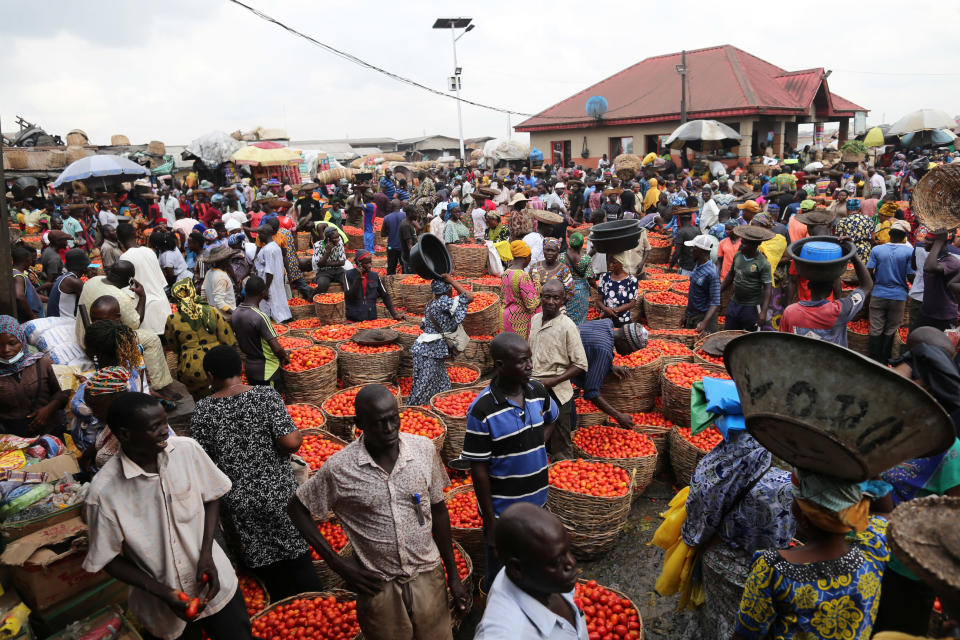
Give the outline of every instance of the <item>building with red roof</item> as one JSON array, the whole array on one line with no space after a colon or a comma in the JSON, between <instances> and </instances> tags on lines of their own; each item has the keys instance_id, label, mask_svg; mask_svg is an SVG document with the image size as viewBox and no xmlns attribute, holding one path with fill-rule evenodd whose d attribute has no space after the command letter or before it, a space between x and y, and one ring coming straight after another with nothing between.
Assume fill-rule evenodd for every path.
<instances>
[{"instance_id":1,"label":"building with red roof","mask_svg":"<svg viewBox=\"0 0 960 640\"><path fill-rule=\"evenodd\" d=\"M837 122L841 146L848 137L849 119L866 109L831 92L827 82L828 72L821 68L789 72L729 44L686 52L686 119L715 119L731 126L742 135L741 145L731 150L742 159L760 155L769 145L778 156L797 145L797 124ZM532 146L544 151L544 161L554 164L572 161L594 168L603 153L611 160L621 153L645 154L662 151L662 142L681 122L681 76L677 70L683 55L679 52L646 59L548 108L518 125L516 131L530 133ZM598 120L588 115L585 107L589 97L602 95L608 103L608 110Z\"/></svg>"}]
</instances>

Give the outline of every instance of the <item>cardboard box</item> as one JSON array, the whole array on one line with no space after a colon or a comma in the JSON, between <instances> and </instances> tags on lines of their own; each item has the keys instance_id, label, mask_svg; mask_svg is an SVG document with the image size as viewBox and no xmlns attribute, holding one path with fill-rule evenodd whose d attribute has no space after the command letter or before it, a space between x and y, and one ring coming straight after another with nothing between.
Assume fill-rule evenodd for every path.
<instances>
[{"instance_id":1,"label":"cardboard box","mask_svg":"<svg viewBox=\"0 0 960 640\"><path fill-rule=\"evenodd\" d=\"M89 573L82 568L86 553L87 526L78 516L33 533L10 543L0 558L0 563L11 566L13 583L26 603L33 609L48 609L106 581L108 577L105 572Z\"/></svg>"},{"instance_id":2,"label":"cardboard box","mask_svg":"<svg viewBox=\"0 0 960 640\"><path fill-rule=\"evenodd\" d=\"M41 637L46 637L60 631L73 622L83 619L92 611L96 612L112 605L120 605L126 602L129 590L129 585L111 578L97 587L85 592L74 598L59 604L50 609L33 611L31 615L31 625Z\"/></svg>"}]
</instances>

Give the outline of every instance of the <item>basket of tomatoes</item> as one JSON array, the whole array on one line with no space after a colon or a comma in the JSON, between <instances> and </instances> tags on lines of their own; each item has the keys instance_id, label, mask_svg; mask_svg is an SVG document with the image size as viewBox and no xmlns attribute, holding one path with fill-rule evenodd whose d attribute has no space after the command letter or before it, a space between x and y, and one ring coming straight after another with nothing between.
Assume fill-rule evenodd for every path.
<instances>
[{"instance_id":1,"label":"basket of tomatoes","mask_svg":"<svg viewBox=\"0 0 960 640\"><path fill-rule=\"evenodd\" d=\"M869 345L870 325L868 319L860 319L852 321L847 324L847 336L848 348L862 355L869 356Z\"/></svg>"},{"instance_id":2,"label":"basket of tomatoes","mask_svg":"<svg viewBox=\"0 0 960 640\"><path fill-rule=\"evenodd\" d=\"M453 553L458 575L466 591L468 600L467 607L464 617L470 613L473 605L473 562L469 554L458 542L453 541ZM448 590L448 607L450 608L451 624L455 630L459 627L463 618L457 616L455 609L455 603L452 593ZM446 566L444 570L445 584L447 580Z\"/></svg>"},{"instance_id":3,"label":"basket of tomatoes","mask_svg":"<svg viewBox=\"0 0 960 640\"><path fill-rule=\"evenodd\" d=\"M661 354L658 348L649 346L627 355L614 354L613 365L624 369L625 373L621 378L611 373L604 379L601 391L604 398L620 411L628 412L647 411L651 409L659 392L659 381L661 365Z\"/></svg>"},{"instance_id":4,"label":"basket of tomatoes","mask_svg":"<svg viewBox=\"0 0 960 640\"><path fill-rule=\"evenodd\" d=\"M256 576L239 571L237 571L238 585L241 591L248 616L252 618L266 608L270 603L270 597L264 584Z\"/></svg>"},{"instance_id":5,"label":"basket of tomatoes","mask_svg":"<svg viewBox=\"0 0 960 640\"><path fill-rule=\"evenodd\" d=\"M326 420L326 430L343 440L349 441L354 439L354 430L356 414L355 407L355 400L357 393L366 385L359 385L336 391L321 403L321 409ZM384 385L398 400L399 407L399 387L395 385Z\"/></svg>"},{"instance_id":6,"label":"basket of tomatoes","mask_svg":"<svg viewBox=\"0 0 960 640\"><path fill-rule=\"evenodd\" d=\"M477 333L479 334L470 334L470 339L464 351L454 357L454 363L476 366L482 375L488 373L493 370L493 361L490 351L490 345L493 335L489 334ZM499 324L495 324L484 330L495 333Z\"/></svg>"},{"instance_id":7,"label":"basket of tomatoes","mask_svg":"<svg viewBox=\"0 0 960 640\"><path fill-rule=\"evenodd\" d=\"M475 385L481 376L479 368L473 365L447 365L446 369L452 388L458 388L467 387Z\"/></svg>"},{"instance_id":8,"label":"basket of tomatoes","mask_svg":"<svg viewBox=\"0 0 960 640\"><path fill-rule=\"evenodd\" d=\"M397 375L402 347L394 343L381 344L376 346L362 345L352 341L346 341L337 345L340 367L340 375L345 385L356 385L376 383L385 383L394 381Z\"/></svg>"},{"instance_id":9,"label":"basket of tomatoes","mask_svg":"<svg viewBox=\"0 0 960 640\"><path fill-rule=\"evenodd\" d=\"M499 326L501 310L500 296L494 293L483 292L474 294L474 300L468 304L467 313L462 324L463 328L469 335L482 334L491 330L491 328Z\"/></svg>"},{"instance_id":10,"label":"basket of tomatoes","mask_svg":"<svg viewBox=\"0 0 960 640\"><path fill-rule=\"evenodd\" d=\"M698 332L694 329L651 329L649 333L649 338L658 340L675 341L692 348L699 336Z\"/></svg>"},{"instance_id":11,"label":"basket of tomatoes","mask_svg":"<svg viewBox=\"0 0 960 640\"><path fill-rule=\"evenodd\" d=\"M704 377L712 377L724 379L731 379L722 366L682 362L664 366L661 382L663 405L663 412L671 421L682 427L690 427L690 400L693 383L700 380Z\"/></svg>"},{"instance_id":12,"label":"basket of tomatoes","mask_svg":"<svg viewBox=\"0 0 960 640\"><path fill-rule=\"evenodd\" d=\"M442 419L435 413L428 409L416 407L407 407L400 410L400 421L399 432L422 436L431 440L435 447L438 455L440 455L446 435L446 427ZM356 427L354 433L358 438L362 433L362 429Z\"/></svg>"},{"instance_id":13,"label":"basket of tomatoes","mask_svg":"<svg viewBox=\"0 0 960 640\"><path fill-rule=\"evenodd\" d=\"M607 419L607 415L595 405L592 401L582 397L578 397L574 399L575 405L577 422L576 423L577 428L604 423Z\"/></svg>"},{"instance_id":14,"label":"basket of tomatoes","mask_svg":"<svg viewBox=\"0 0 960 640\"><path fill-rule=\"evenodd\" d=\"M337 518L330 513L328 519L316 521L317 527L320 533L334 552L342 558L350 557L353 553L353 548ZM344 579L329 567L325 560L311 547L310 552L314 570L318 577L323 589L342 587L345 583Z\"/></svg>"},{"instance_id":15,"label":"basket of tomatoes","mask_svg":"<svg viewBox=\"0 0 960 640\"><path fill-rule=\"evenodd\" d=\"M453 273L469 278L477 278L485 275L489 252L485 244L477 244L471 239L471 243L455 243L446 245L450 255L453 267Z\"/></svg>"},{"instance_id":16,"label":"basket of tomatoes","mask_svg":"<svg viewBox=\"0 0 960 640\"><path fill-rule=\"evenodd\" d=\"M394 281L394 285L396 293L395 299L402 300L402 305L413 312L418 313L422 313L428 303L434 299L434 295L431 289L431 280L427 280L417 275L407 275Z\"/></svg>"},{"instance_id":17,"label":"basket of tomatoes","mask_svg":"<svg viewBox=\"0 0 960 640\"><path fill-rule=\"evenodd\" d=\"M277 601L252 619L252 629L254 637L269 638L273 640L295 640L307 637L334 640L352 640L362 636L356 613L356 595L348 591L335 589L323 592L307 592Z\"/></svg>"},{"instance_id":18,"label":"basket of tomatoes","mask_svg":"<svg viewBox=\"0 0 960 640\"><path fill-rule=\"evenodd\" d=\"M658 455L656 446L651 438L637 431L606 425L592 425L575 431L572 437L575 455L580 458L611 463L628 471L634 478L633 487L635 496L641 495L652 480L656 468Z\"/></svg>"},{"instance_id":19,"label":"basket of tomatoes","mask_svg":"<svg viewBox=\"0 0 960 640\"><path fill-rule=\"evenodd\" d=\"M312 404L304 403L286 404L287 411L295 425L299 429L323 429L326 422L326 420L320 408Z\"/></svg>"},{"instance_id":20,"label":"basket of tomatoes","mask_svg":"<svg viewBox=\"0 0 960 640\"><path fill-rule=\"evenodd\" d=\"M669 460L669 435L675 425L660 411L655 410L647 412L632 413L631 417L634 424L634 430L650 438L657 450L657 459L654 471L654 475L660 474L665 470Z\"/></svg>"},{"instance_id":21,"label":"basket of tomatoes","mask_svg":"<svg viewBox=\"0 0 960 640\"><path fill-rule=\"evenodd\" d=\"M486 388L481 385L467 388L453 389L436 394L431 398L429 403L432 410L441 416L447 427L447 437L441 452L442 459L446 462L459 457L462 451L466 433L467 411L473 400Z\"/></svg>"},{"instance_id":22,"label":"basket of tomatoes","mask_svg":"<svg viewBox=\"0 0 960 640\"><path fill-rule=\"evenodd\" d=\"M704 350L703 346L707 339L715 340L719 339L728 340L748 332L740 330L730 330L728 331L719 331L710 335L706 338L699 340L693 345L694 362L698 364L707 364L725 367L722 355L717 356Z\"/></svg>"},{"instance_id":23,"label":"basket of tomatoes","mask_svg":"<svg viewBox=\"0 0 960 640\"><path fill-rule=\"evenodd\" d=\"M560 519L569 534L573 553L579 557L590 558L602 553L612 546L626 522L631 507L633 476L621 466L605 462L572 459L555 462L550 465L548 473L548 494L546 508Z\"/></svg>"},{"instance_id":24,"label":"basket of tomatoes","mask_svg":"<svg viewBox=\"0 0 960 640\"><path fill-rule=\"evenodd\" d=\"M664 366L679 362L693 362L693 355L691 349L682 342L668 339L658 338L651 337L647 343L647 347L657 348L661 354L661 365Z\"/></svg>"},{"instance_id":25,"label":"basket of tomatoes","mask_svg":"<svg viewBox=\"0 0 960 640\"><path fill-rule=\"evenodd\" d=\"M447 491L444 496L450 520L451 534L454 540L462 546L472 558L483 559L485 555L483 525L473 485L469 484L464 484Z\"/></svg>"},{"instance_id":26,"label":"basket of tomatoes","mask_svg":"<svg viewBox=\"0 0 960 640\"><path fill-rule=\"evenodd\" d=\"M502 279L500 276L486 275L484 276L474 278L469 281L473 292L485 292L500 295L502 292Z\"/></svg>"},{"instance_id":27,"label":"basket of tomatoes","mask_svg":"<svg viewBox=\"0 0 960 640\"><path fill-rule=\"evenodd\" d=\"M302 437L302 444L297 453L307 464L310 469L310 476L317 472L331 456L343 449L347 445L346 441L322 429L310 428L300 430Z\"/></svg>"},{"instance_id":28,"label":"basket of tomatoes","mask_svg":"<svg viewBox=\"0 0 960 640\"><path fill-rule=\"evenodd\" d=\"M689 427L674 427L670 434L670 462L673 469L676 482L680 486L687 485L701 459L724 439L716 428L712 426L694 436Z\"/></svg>"},{"instance_id":29,"label":"basket of tomatoes","mask_svg":"<svg viewBox=\"0 0 960 640\"><path fill-rule=\"evenodd\" d=\"M309 336L316 342L333 346L347 340L351 339L358 329L355 325L351 325L340 323L336 324L329 324L316 329Z\"/></svg>"},{"instance_id":30,"label":"basket of tomatoes","mask_svg":"<svg viewBox=\"0 0 960 640\"><path fill-rule=\"evenodd\" d=\"M296 320L304 318L313 317L315 313L315 309L312 302L299 297L296 297L288 299L288 305L293 319Z\"/></svg>"},{"instance_id":31,"label":"basket of tomatoes","mask_svg":"<svg viewBox=\"0 0 960 640\"><path fill-rule=\"evenodd\" d=\"M687 304L687 297L670 291L650 291L643 295L644 312L649 326L653 329L667 329L682 328Z\"/></svg>"},{"instance_id":32,"label":"basket of tomatoes","mask_svg":"<svg viewBox=\"0 0 960 640\"><path fill-rule=\"evenodd\" d=\"M313 338L296 335L292 335L290 336L280 336L278 339L279 344L284 350L289 351L310 347L315 344Z\"/></svg>"},{"instance_id":33,"label":"basket of tomatoes","mask_svg":"<svg viewBox=\"0 0 960 640\"><path fill-rule=\"evenodd\" d=\"M307 402L331 393L336 387L337 381L338 357L334 350L324 346L316 345L310 347L292 350L288 353L290 361L288 365L283 368L284 382L286 387L286 400L292 404Z\"/></svg>"},{"instance_id":34,"label":"basket of tomatoes","mask_svg":"<svg viewBox=\"0 0 960 640\"><path fill-rule=\"evenodd\" d=\"M671 284L670 291L686 296L689 293L690 283L689 279L684 281L672 281Z\"/></svg>"},{"instance_id":35,"label":"basket of tomatoes","mask_svg":"<svg viewBox=\"0 0 960 640\"><path fill-rule=\"evenodd\" d=\"M640 639L644 637L643 622L639 609L626 595L617 590L599 585L595 580L581 580L577 583L574 593L574 603L584 614L584 620L590 638L601 637L613 640L628 639Z\"/></svg>"},{"instance_id":36,"label":"basket of tomatoes","mask_svg":"<svg viewBox=\"0 0 960 640\"><path fill-rule=\"evenodd\" d=\"M345 322L345 301L343 293L328 293L318 294L313 297L313 301L316 317L326 324L341 323Z\"/></svg>"}]
</instances>

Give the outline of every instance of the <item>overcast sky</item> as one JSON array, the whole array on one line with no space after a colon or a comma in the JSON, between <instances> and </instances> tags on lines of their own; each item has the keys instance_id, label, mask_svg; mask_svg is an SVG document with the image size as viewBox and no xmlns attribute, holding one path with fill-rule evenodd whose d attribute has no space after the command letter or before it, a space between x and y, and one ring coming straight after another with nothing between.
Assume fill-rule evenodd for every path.
<instances>
[{"instance_id":1,"label":"overcast sky","mask_svg":"<svg viewBox=\"0 0 960 640\"><path fill-rule=\"evenodd\" d=\"M689 0L681 5L616 0L598 5L579 1L527 2L488 0L484 3L367 1L330 3L313 0L245 0L249 4L315 38L390 71L443 91L453 66L449 31L431 30L435 17L472 16L477 26L457 43L465 98L522 112L537 112L648 56L730 43L788 70L822 66L833 71L828 83L834 92L870 109L868 124L893 121L912 110L926 106L960 114L960 2L949 0L875 0L869 3L807 2L786 6ZM25 2L9 3L0 27L0 114L4 131L10 131L18 114L62 136L75 127L86 131L94 144L108 144L110 134L123 133L135 144L155 139L180 145L213 129L229 131L257 126L286 128L292 139L359 137L409 137L433 133L457 136L456 101L426 93L341 59L225 0L33 0ZM464 137L506 135L508 118L502 114L464 105Z\"/></svg>"}]
</instances>

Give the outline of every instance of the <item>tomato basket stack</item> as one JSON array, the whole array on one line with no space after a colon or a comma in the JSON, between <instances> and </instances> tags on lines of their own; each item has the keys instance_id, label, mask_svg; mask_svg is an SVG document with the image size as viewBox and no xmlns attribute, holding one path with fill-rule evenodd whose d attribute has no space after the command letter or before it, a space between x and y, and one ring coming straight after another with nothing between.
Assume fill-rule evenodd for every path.
<instances>
[{"instance_id":1,"label":"tomato basket stack","mask_svg":"<svg viewBox=\"0 0 960 640\"><path fill-rule=\"evenodd\" d=\"M865 319L851 321L847 325L847 336L848 348L862 355L869 356L869 321Z\"/></svg>"},{"instance_id":2,"label":"tomato basket stack","mask_svg":"<svg viewBox=\"0 0 960 640\"><path fill-rule=\"evenodd\" d=\"M580 460L564 460L550 464L547 509L559 518L569 534L573 553L581 558L592 558L608 550L615 542L628 517L633 495L631 474L620 466L603 462Z\"/></svg>"},{"instance_id":3,"label":"tomato basket stack","mask_svg":"<svg viewBox=\"0 0 960 640\"><path fill-rule=\"evenodd\" d=\"M701 459L721 441L722 437L717 429L711 426L696 436L692 436L690 427L674 427L670 434L670 461L677 484L681 486L689 484L692 475Z\"/></svg>"},{"instance_id":4,"label":"tomato basket stack","mask_svg":"<svg viewBox=\"0 0 960 640\"><path fill-rule=\"evenodd\" d=\"M296 320L315 316L315 306L311 301L296 297L288 300L288 305L293 319Z\"/></svg>"},{"instance_id":5,"label":"tomato basket stack","mask_svg":"<svg viewBox=\"0 0 960 640\"><path fill-rule=\"evenodd\" d=\"M713 365L699 365L684 362L664 366L661 383L663 406L663 413L673 422L682 427L689 427L691 419L690 412L690 401L692 382L702 379L704 376L730 379L724 367Z\"/></svg>"},{"instance_id":6,"label":"tomato basket stack","mask_svg":"<svg viewBox=\"0 0 960 640\"><path fill-rule=\"evenodd\" d=\"M643 295L644 310L648 325L653 329L663 329L682 328L687 304L687 297L670 291L649 291Z\"/></svg>"},{"instance_id":7,"label":"tomato basket stack","mask_svg":"<svg viewBox=\"0 0 960 640\"><path fill-rule=\"evenodd\" d=\"M333 393L322 402L321 409L326 420L326 430L343 440L349 441L354 439L355 407L355 395L366 385L357 385ZM398 400L399 407L399 387L395 385L385 385Z\"/></svg>"},{"instance_id":8,"label":"tomato basket stack","mask_svg":"<svg viewBox=\"0 0 960 640\"><path fill-rule=\"evenodd\" d=\"M650 339L673 341L679 342L691 349L698 338L698 334L695 329L675 329L651 329L649 333Z\"/></svg>"},{"instance_id":9,"label":"tomato basket stack","mask_svg":"<svg viewBox=\"0 0 960 640\"><path fill-rule=\"evenodd\" d=\"M345 341L351 339L358 329L353 325L338 323L336 324L328 324L314 330L310 333L310 337L316 342L327 346L334 347L340 343Z\"/></svg>"},{"instance_id":10,"label":"tomato basket stack","mask_svg":"<svg viewBox=\"0 0 960 640\"><path fill-rule=\"evenodd\" d=\"M459 244L455 243L446 245L453 264L453 273L469 278L482 277L485 273L489 253L485 244Z\"/></svg>"},{"instance_id":11,"label":"tomato basket stack","mask_svg":"<svg viewBox=\"0 0 960 640\"><path fill-rule=\"evenodd\" d=\"M660 388L659 380L662 363L660 350L649 346L625 356L618 354L614 354L613 365L626 368L626 375L621 379L611 373L604 380L602 386L602 396L619 411L630 412L648 411L653 407Z\"/></svg>"},{"instance_id":12,"label":"tomato basket stack","mask_svg":"<svg viewBox=\"0 0 960 640\"><path fill-rule=\"evenodd\" d=\"M408 376L412 375L413 362L410 350L419 336L423 333L418 324L401 323L392 328L397 332L398 337L395 343L402 347L402 351L400 355L398 367L398 374L402 376Z\"/></svg>"},{"instance_id":13,"label":"tomato basket stack","mask_svg":"<svg viewBox=\"0 0 960 640\"><path fill-rule=\"evenodd\" d=\"M658 456L656 446L650 437L635 430L630 430L608 425L592 425L573 432L573 443L575 456L587 460L605 462L621 467L633 476L633 487L635 496L642 494L652 480L656 468Z\"/></svg>"},{"instance_id":14,"label":"tomato basket stack","mask_svg":"<svg viewBox=\"0 0 960 640\"><path fill-rule=\"evenodd\" d=\"M403 306L412 312L418 314L422 314L427 304L434 299L434 295L431 289L431 281L422 278L416 275L407 275L395 282L395 289L403 302Z\"/></svg>"},{"instance_id":15,"label":"tomato basket stack","mask_svg":"<svg viewBox=\"0 0 960 640\"><path fill-rule=\"evenodd\" d=\"M323 429L309 428L300 430L303 440L298 454L309 466L311 476L319 470L329 457L343 448L347 445L347 441L336 436Z\"/></svg>"},{"instance_id":16,"label":"tomato basket stack","mask_svg":"<svg viewBox=\"0 0 960 640\"><path fill-rule=\"evenodd\" d=\"M277 601L252 618L253 632L254 637L270 638L272 640L293 640L306 637L307 625L294 624L290 621L306 617L316 621L313 625L314 631L309 637L320 637L330 639L354 639L362 637L356 615L356 595L349 591L334 589L326 592L307 592Z\"/></svg>"},{"instance_id":17,"label":"tomato basket stack","mask_svg":"<svg viewBox=\"0 0 960 640\"><path fill-rule=\"evenodd\" d=\"M601 410L590 400L578 396L575 400L577 422L576 424L577 428L581 428L591 425L603 424L607 420L607 415Z\"/></svg>"},{"instance_id":18,"label":"tomato basket stack","mask_svg":"<svg viewBox=\"0 0 960 640\"><path fill-rule=\"evenodd\" d=\"M430 408L439 415L445 423L447 428L447 437L441 452L442 459L447 462L460 456L462 451L466 432L467 419L466 414L467 408L472 400L486 387L482 386L475 386L466 388L453 389L436 394L429 400Z\"/></svg>"},{"instance_id":19,"label":"tomato basket stack","mask_svg":"<svg viewBox=\"0 0 960 640\"><path fill-rule=\"evenodd\" d=\"M476 385L481 375L479 368L474 365L457 364L455 365L447 365L446 367L452 388L464 388Z\"/></svg>"},{"instance_id":20,"label":"tomato basket stack","mask_svg":"<svg viewBox=\"0 0 960 640\"><path fill-rule=\"evenodd\" d=\"M466 484L455 487L446 493L444 497L451 520L451 534L454 541L462 546L470 557L476 561L478 565L485 565L485 557L484 536L473 484Z\"/></svg>"},{"instance_id":21,"label":"tomato basket stack","mask_svg":"<svg viewBox=\"0 0 960 640\"><path fill-rule=\"evenodd\" d=\"M655 234L650 234L649 238L652 248L648 253L647 264L665 264L669 262L670 256L672 249L672 239L666 236Z\"/></svg>"},{"instance_id":22,"label":"tomato basket stack","mask_svg":"<svg viewBox=\"0 0 960 640\"><path fill-rule=\"evenodd\" d=\"M402 346L393 343L376 346L364 346L351 341L345 341L336 346L339 357L341 379L345 385L377 384L394 382L399 368Z\"/></svg>"},{"instance_id":23,"label":"tomato basket stack","mask_svg":"<svg viewBox=\"0 0 960 640\"><path fill-rule=\"evenodd\" d=\"M499 326L501 309L501 300L498 294L482 292L474 294L474 300L469 304L467 313L462 324L465 331L470 335L477 335L486 333Z\"/></svg>"},{"instance_id":24,"label":"tomato basket stack","mask_svg":"<svg viewBox=\"0 0 960 640\"><path fill-rule=\"evenodd\" d=\"M343 293L329 293L318 294L313 297L315 312L316 317L326 324L345 323L345 302Z\"/></svg>"},{"instance_id":25,"label":"tomato basket stack","mask_svg":"<svg viewBox=\"0 0 960 640\"><path fill-rule=\"evenodd\" d=\"M331 512L326 519L316 521L317 527L331 548L343 559L353 555L353 548L339 522ZM342 577L330 568L327 564L312 547L310 552L314 570L319 579L323 589L341 588L345 583Z\"/></svg>"},{"instance_id":26,"label":"tomato basket stack","mask_svg":"<svg viewBox=\"0 0 960 640\"><path fill-rule=\"evenodd\" d=\"M657 458L654 471L654 475L660 474L665 470L669 460L669 436L674 426L672 422L666 418L662 412L656 410L648 412L630 414L634 424L634 430L649 437L653 442L657 450Z\"/></svg>"},{"instance_id":27,"label":"tomato basket stack","mask_svg":"<svg viewBox=\"0 0 960 640\"><path fill-rule=\"evenodd\" d=\"M336 351L324 346L316 345L303 349L296 349L289 352L291 362L289 366L283 368L284 383L286 387L286 401L290 404L309 402L333 392L336 388L337 380L338 358Z\"/></svg>"},{"instance_id":28,"label":"tomato basket stack","mask_svg":"<svg viewBox=\"0 0 960 640\"><path fill-rule=\"evenodd\" d=\"M502 295L502 277L489 275L476 278L470 280L470 284L474 293L483 292L494 293L498 295Z\"/></svg>"},{"instance_id":29,"label":"tomato basket stack","mask_svg":"<svg viewBox=\"0 0 960 640\"><path fill-rule=\"evenodd\" d=\"M454 362L459 365L471 365L477 367L483 375L493 370L493 360L490 354L490 343L492 339L492 335L484 333L472 334L468 332L470 339L465 349L462 353L455 356ZM489 331L494 332L497 325L485 328L485 331Z\"/></svg>"}]
</instances>

